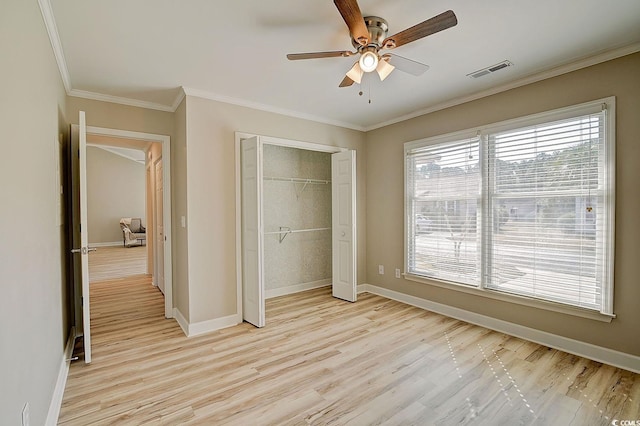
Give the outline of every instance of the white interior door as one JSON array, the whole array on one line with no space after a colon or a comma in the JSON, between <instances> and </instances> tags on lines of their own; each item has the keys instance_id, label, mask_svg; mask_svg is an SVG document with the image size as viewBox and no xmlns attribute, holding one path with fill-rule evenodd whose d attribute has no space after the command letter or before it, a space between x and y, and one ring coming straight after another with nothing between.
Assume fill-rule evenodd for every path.
<instances>
[{"instance_id":1,"label":"white interior door","mask_svg":"<svg viewBox=\"0 0 640 426\"><path fill-rule=\"evenodd\" d=\"M334 297L353 302L357 299L356 263L357 259L356 234L356 198L355 151L351 150L332 154L332 293Z\"/></svg>"},{"instance_id":2,"label":"white interior door","mask_svg":"<svg viewBox=\"0 0 640 426\"><path fill-rule=\"evenodd\" d=\"M74 258L74 265L79 263L80 268L74 267L75 295L76 306L80 305L82 309L76 309L76 321L77 333L83 335L84 345L84 353L85 363L91 363L90 305L89 276L89 269L88 258L89 252L95 250L88 247L87 194L86 159L86 128L85 111L79 111L79 125L72 130L72 176L75 181L73 191L73 234L74 246L71 251L80 259ZM77 147L79 155L74 155Z\"/></svg>"},{"instance_id":3,"label":"white interior door","mask_svg":"<svg viewBox=\"0 0 640 426\"><path fill-rule=\"evenodd\" d=\"M163 168L162 159L158 159L154 164L155 178L155 218L155 246L156 284L163 294L165 293L164 280L164 257L165 241L163 221Z\"/></svg>"},{"instance_id":4,"label":"white interior door","mask_svg":"<svg viewBox=\"0 0 640 426\"><path fill-rule=\"evenodd\" d=\"M242 247L242 281L243 319L257 327L263 327L265 323L265 304L263 284L263 265L262 204L262 147L257 136L241 141L241 187L242 217L241 221Z\"/></svg>"}]
</instances>

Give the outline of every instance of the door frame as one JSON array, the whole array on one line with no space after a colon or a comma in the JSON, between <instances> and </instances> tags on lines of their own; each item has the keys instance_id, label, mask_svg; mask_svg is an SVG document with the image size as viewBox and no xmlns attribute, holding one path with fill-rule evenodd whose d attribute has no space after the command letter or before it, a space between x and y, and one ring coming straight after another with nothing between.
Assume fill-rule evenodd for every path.
<instances>
[{"instance_id":1,"label":"door frame","mask_svg":"<svg viewBox=\"0 0 640 426\"><path fill-rule=\"evenodd\" d=\"M241 140L254 137L258 137L261 144L264 144L302 149L312 151L323 152L331 154L350 150L347 148L309 142L305 142L244 132L235 132L235 177L236 199L236 270L237 286L236 293L238 322L243 322L242 279L243 274L242 267L242 229L241 225L242 219L241 186Z\"/></svg>"},{"instance_id":2,"label":"door frame","mask_svg":"<svg viewBox=\"0 0 640 426\"><path fill-rule=\"evenodd\" d=\"M87 126L87 135L109 136L114 137L137 140L144 142L150 142L161 143L162 148L163 170L163 223L165 239L164 250L164 259L165 291L164 295L165 303L165 318L174 318L173 309L172 261L172 231L171 196L171 175L170 171L171 145L170 136L164 135L140 132L90 126ZM155 243L153 247L159 247Z\"/></svg>"}]
</instances>

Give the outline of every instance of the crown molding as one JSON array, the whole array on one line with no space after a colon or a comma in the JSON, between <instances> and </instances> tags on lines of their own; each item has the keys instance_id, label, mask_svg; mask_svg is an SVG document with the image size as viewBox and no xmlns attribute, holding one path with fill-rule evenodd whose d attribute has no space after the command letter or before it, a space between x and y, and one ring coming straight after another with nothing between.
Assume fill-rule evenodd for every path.
<instances>
[{"instance_id":1,"label":"crown molding","mask_svg":"<svg viewBox=\"0 0 640 426\"><path fill-rule=\"evenodd\" d=\"M178 108L184 99L185 99L186 95L184 88L185 87L180 87L180 88L179 92L171 106L173 112L175 112Z\"/></svg>"},{"instance_id":2,"label":"crown molding","mask_svg":"<svg viewBox=\"0 0 640 426\"><path fill-rule=\"evenodd\" d=\"M75 89L68 91L68 96L113 103L137 107L162 111L167 112L175 112L175 110L172 106L156 103L128 98L103 94L99 93Z\"/></svg>"},{"instance_id":3,"label":"crown molding","mask_svg":"<svg viewBox=\"0 0 640 426\"><path fill-rule=\"evenodd\" d=\"M108 102L174 113L186 96L193 96L220 102L259 110L364 132L374 130L424 115L526 85L564 74L624 56L640 51L640 43L635 43L580 59L548 70L533 74L509 83L444 102L370 126L364 126L272 106L242 99L217 94L203 90L184 87L179 92L171 106L168 105L75 89L71 85L71 81L50 0L38 0L41 11L64 86L68 96Z\"/></svg>"},{"instance_id":4,"label":"crown molding","mask_svg":"<svg viewBox=\"0 0 640 426\"><path fill-rule=\"evenodd\" d=\"M313 115L277 107L237 98L221 95L206 91L182 86L186 96L192 96L220 102L249 108L278 114L307 120L323 124L327 124L359 131L365 131L365 127L354 124Z\"/></svg>"},{"instance_id":5,"label":"crown molding","mask_svg":"<svg viewBox=\"0 0 640 426\"><path fill-rule=\"evenodd\" d=\"M146 150L142 149L137 150L132 148L124 148L112 147L100 144L92 143L87 143L87 146L98 148L108 152L112 154L126 159L134 162L138 164L145 165L145 160L144 155L142 160L133 157L127 154L126 151L121 151L121 149L136 151L140 151L144 154Z\"/></svg>"},{"instance_id":6,"label":"crown molding","mask_svg":"<svg viewBox=\"0 0 640 426\"><path fill-rule=\"evenodd\" d=\"M640 43L634 43L574 61L569 63L527 76L518 80L475 93L471 95L457 98L389 120L375 125L369 126L364 128L365 132L371 131L414 118L492 95L526 85L544 80L591 66L631 54L640 51Z\"/></svg>"},{"instance_id":7,"label":"crown molding","mask_svg":"<svg viewBox=\"0 0 640 426\"><path fill-rule=\"evenodd\" d=\"M47 32L52 46L53 51L66 92L69 93L71 89L71 81L61 43L50 0L38 0L38 2Z\"/></svg>"}]
</instances>

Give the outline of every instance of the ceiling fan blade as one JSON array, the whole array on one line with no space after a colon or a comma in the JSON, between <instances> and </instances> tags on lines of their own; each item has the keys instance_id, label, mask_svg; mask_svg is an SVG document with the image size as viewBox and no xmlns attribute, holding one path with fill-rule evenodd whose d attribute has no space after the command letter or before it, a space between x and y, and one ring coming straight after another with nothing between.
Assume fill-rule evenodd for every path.
<instances>
[{"instance_id":1,"label":"ceiling fan blade","mask_svg":"<svg viewBox=\"0 0 640 426\"><path fill-rule=\"evenodd\" d=\"M351 56L355 54L355 52L345 51L328 51L326 52L299 53L291 54L287 54L287 58L290 60L294 60L315 59L319 58L342 57L346 57Z\"/></svg>"},{"instance_id":2,"label":"ceiling fan blade","mask_svg":"<svg viewBox=\"0 0 640 426\"><path fill-rule=\"evenodd\" d=\"M423 22L402 31L394 35L388 37L384 40L382 45L388 49L395 48L430 35L457 25L457 18L453 11L448 10Z\"/></svg>"},{"instance_id":3,"label":"ceiling fan blade","mask_svg":"<svg viewBox=\"0 0 640 426\"><path fill-rule=\"evenodd\" d=\"M340 82L339 87L348 87L354 84L354 81L350 78L347 76L345 76L341 83Z\"/></svg>"},{"instance_id":4,"label":"ceiling fan blade","mask_svg":"<svg viewBox=\"0 0 640 426\"><path fill-rule=\"evenodd\" d=\"M362 14L358 5L357 0L334 0L334 3L342 16L349 29L351 35L356 41L362 45L367 45L369 42L369 32L363 18Z\"/></svg>"},{"instance_id":5,"label":"ceiling fan blade","mask_svg":"<svg viewBox=\"0 0 640 426\"><path fill-rule=\"evenodd\" d=\"M395 66L398 70L417 76L421 75L429 69L428 65L417 62L394 54L387 53L382 56L382 58L388 61L391 65Z\"/></svg>"}]
</instances>

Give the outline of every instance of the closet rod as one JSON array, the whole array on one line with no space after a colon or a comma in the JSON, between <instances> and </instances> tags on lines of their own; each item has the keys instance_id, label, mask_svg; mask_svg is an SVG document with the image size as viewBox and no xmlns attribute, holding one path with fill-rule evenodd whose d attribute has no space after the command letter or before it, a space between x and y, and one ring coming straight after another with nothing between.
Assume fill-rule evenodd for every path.
<instances>
[{"instance_id":1,"label":"closet rod","mask_svg":"<svg viewBox=\"0 0 640 426\"><path fill-rule=\"evenodd\" d=\"M329 230L332 228L328 227L326 228L311 228L307 229L289 230L273 231L264 233L265 235L289 233L298 233L305 232L318 231Z\"/></svg>"},{"instance_id":2,"label":"closet rod","mask_svg":"<svg viewBox=\"0 0 640 426\"><path fill-rule=\"evenodd\" d=\"M297 233L317 231L331 230L331 227L321 228L314 228L304 229L292 230L288 227L280 227L280 231L265 232L264 235L273 235L277 234L280 235L279 242L282 243L288 234L293 233Z\"/></svg>"},{"instance_id":3,"label":"closet rod","mask_svg":"<svg viewBox=\"0 0 640 426\"><path fill-rule=\"evenodd\" d=\"M314 179L302 178L298 178L276 177L268 177L266 176L262 179L266 180L277 181L291 182L295 183L316 184L329 184L332 182L329 180Z\"/></svg>"}]
</instances>

